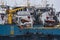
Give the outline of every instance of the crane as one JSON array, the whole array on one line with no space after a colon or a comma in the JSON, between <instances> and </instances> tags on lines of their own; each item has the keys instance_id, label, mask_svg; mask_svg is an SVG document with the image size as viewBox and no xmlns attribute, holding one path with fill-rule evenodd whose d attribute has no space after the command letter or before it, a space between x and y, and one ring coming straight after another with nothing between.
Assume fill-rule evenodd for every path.
<instances>
[{"instance_id":1,"label":"crane","mask_svg":"<svg viewBox=\"0 0 60 40\"><path fill-rule=\"evenodd\" d=\"M8 12L8 24L12 24L12 22L13 12L15 12L24 8L18 8L13 10L9 9ZM29 8L30 5L29 0L27 0L27 5Z\"/></svg>"},{"instance_id":2,"label":"crane","mask_svg":"<svg viewBox=\"0 0 60 40\"><path fill-rule=\"evenodd\" d=\"M15 12L24 8L18 8L16 9L9 9L8 12L8 24L12 24L13 12Z\"/></svg>"}]
</instances>

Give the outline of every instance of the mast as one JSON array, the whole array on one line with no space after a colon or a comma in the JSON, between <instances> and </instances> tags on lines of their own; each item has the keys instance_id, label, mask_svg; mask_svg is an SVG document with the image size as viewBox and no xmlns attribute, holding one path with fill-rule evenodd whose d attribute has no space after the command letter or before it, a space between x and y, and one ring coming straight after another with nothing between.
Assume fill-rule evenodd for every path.
<instances>
[{"instance_id":1,"label":"mast","mask_svg":"<svg viewBox=\"0 0 60 40\"><path fill-rule=\"evenodd\" d=\"M4 0L1 0L1 5L4 5Z\"/></svg>"},{"instance_id":2,"label":"mast","mask_svg":"<svg viewBox=\"0 0 60 40\"><path fill-rule=\"evenodd\" d=\"M42 4L42 7L46 7L47 5L47 0L43 0L40 2L42 2L41 6Z\"/></svg>"},{"instance_id":3,"label":"mast","mask_svg":"<svg viewBox=\"0 0 60 40\"><path fill-rule=\"evenodd\" d=\"M15 1L15 6L16 8L17 4L16 0Z\"/></svg>"},{"instance_id":4,"label":"mast","mask_svg":"<svg viewBox=\"0 0 60 40\"><path fill-rule=\"evenodd\" d=\"M29 0L27 0L27 6L29 9L30 5Z\"/></svg>"}]
</instances>

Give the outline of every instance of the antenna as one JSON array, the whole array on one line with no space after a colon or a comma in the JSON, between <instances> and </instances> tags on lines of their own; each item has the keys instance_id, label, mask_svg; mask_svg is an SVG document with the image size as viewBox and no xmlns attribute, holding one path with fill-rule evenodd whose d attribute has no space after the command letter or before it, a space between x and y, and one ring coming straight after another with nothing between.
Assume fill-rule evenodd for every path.
<instances>
[{"instance_id":1,"label":"antenna","mask_svg":"<svg viewBox=\"0 0 60 40\"><path fill-rule=\"evenodd\" d=\"M52 9L54 5L52 3Z\"/></svg>"}]
</instances>

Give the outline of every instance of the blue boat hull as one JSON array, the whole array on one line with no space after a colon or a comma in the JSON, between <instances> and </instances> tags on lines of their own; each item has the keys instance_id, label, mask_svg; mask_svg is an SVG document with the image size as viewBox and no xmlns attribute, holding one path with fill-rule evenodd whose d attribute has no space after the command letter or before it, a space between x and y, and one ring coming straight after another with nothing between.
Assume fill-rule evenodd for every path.
<instances>
[{"instance_id":1,"label":"blue boat hull","mask_svg":"<svg viewBox=\"0 0 60 40\"><path fill-rule=\"evenodd\" d=\"M0 40L56 40L54 39L59 40L60 40L60 29L21 29L16 25L0 25ZM12 36L11 31L15 31L14 32ZM11 28L12 28L12 29L11 30Z\"/></svg>"},{"instance_id":2,"label":"blue boat hull","mask_svg":"<svg viewBox=\"0 0 60 40\"><path fill-rule=\"evenodd\" d=\"M48 34L53 35L60 35L60 29L56 28L58 29L21 29L16 25L0 25L0 36L10 36L11 35L11 31L12 31L11 27L14 27L13 31L15 32L13 34L14 36L19 35L24 35L28 33L36 34L37 32L39 34L50 35Z\"/></svg>"}]
</instances>

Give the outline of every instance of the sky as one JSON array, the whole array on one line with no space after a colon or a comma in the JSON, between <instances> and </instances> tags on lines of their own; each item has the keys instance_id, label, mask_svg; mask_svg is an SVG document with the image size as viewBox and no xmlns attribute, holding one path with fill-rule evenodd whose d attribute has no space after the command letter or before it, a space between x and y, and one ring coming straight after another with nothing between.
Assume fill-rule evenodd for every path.
<instances>
[{"instance_id":1,"label":"sky","mask_svg":"<svg viewBox=\"0 0 60 40\"><path fill-rule=\"evenodd\" d=\"M27 0L1 0L3 1L4 1L4 3L11 6L22 5L26 5L27 4ZM53 4L53 7L57 10L55 11L60 11L60 7L59 3L60 5L60 0L47 0L48 2L47 3L51 5ZM31 5L40 5L42 0L31 0L29 1ZM0 0L0 5L1 3L1 2L2 1Z\"/></svg>"}]
</instances>

